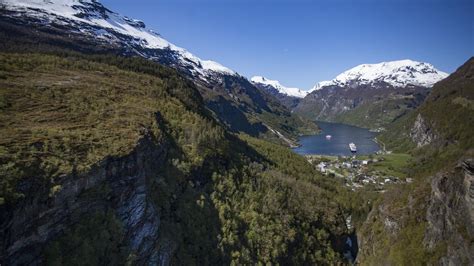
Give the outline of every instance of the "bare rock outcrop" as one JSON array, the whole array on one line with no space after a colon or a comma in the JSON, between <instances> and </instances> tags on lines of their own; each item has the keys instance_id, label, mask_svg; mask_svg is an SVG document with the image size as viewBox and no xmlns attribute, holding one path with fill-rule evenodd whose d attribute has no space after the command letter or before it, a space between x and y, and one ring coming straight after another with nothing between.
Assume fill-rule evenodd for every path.
<instances>
[{"instance_id":1,"label":"bare rock outcrop","mask_svg":"<svg viewBox=\"0 0 474 266\"><path fill-rule=\"evenodd\" d=\"M418 114L412 128L411 128L410 132L410 136L412 140L417 146L417 147L421 147L427 145L431 143L436 139L436 135L434 131L425 120L422 116L421 114Z\"/></svg>"},{"instance_id":2,"label":"bare rock outcrop","mask_svg":"<svg viewBox=\"0 0 474 266\"><path fill-rule=\"evenodd\" d=\"M446 247L445 254L440 258L439 265L470 265L474 264L474 245L472 241L474 238L474 159L469 159L461 162L454 171L437 174L432 180L431 185L432 191L427 213L428 226L425 233L424 244L427 249L432 251L438 248Z\"/></svg>"}]
</instances>

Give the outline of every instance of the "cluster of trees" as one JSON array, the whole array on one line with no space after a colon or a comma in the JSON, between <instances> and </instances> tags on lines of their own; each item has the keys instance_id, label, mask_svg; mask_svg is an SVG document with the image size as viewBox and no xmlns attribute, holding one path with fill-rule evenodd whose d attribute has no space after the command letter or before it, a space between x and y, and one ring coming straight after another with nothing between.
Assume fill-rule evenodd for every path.
<instances>
[{"instance_id":1,"label":"cluster of trees","mask_svg":"<svg viewBox=\"0 0 474 266\"><path fill-rule=\"evenodd\" d=\"M128 255L127 248L123 243L124 233L121 223L112 211L105 213L93 213L82 218L79 223L66 230L62 236L49 243L44 253L45 262L49 265L120 265L132 260L133 256Z\"/></svg>"}]
</instances>

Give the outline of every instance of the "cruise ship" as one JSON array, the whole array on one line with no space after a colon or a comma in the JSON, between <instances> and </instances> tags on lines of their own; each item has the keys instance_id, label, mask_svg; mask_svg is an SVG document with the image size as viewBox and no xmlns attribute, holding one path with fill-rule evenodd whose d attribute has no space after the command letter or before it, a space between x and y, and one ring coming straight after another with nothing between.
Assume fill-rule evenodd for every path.
<instances>
[{"instance_id":1,"label":"cruise ship","mask_svg":"<svg viewBox=\"0 0 474 266\"><path fill-rule=\"evenodd\" d=\"M353 143L349 143L349 148L353 154L354 153L357 152L357 148L355 144Z\"/></svg>"}]
</instances>

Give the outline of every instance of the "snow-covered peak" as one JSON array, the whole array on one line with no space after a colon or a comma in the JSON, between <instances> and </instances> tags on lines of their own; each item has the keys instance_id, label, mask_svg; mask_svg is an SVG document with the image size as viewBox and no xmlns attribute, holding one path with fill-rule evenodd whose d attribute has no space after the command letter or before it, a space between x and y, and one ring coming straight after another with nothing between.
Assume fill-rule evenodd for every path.
<instances>
[{"instance_id":1,"label":"snow-covered peak","mask_svg":"<svg viewBox=\"0 0 474 266\"><path fill-rule=\"evenodd\" d=\"M276 80L271 80L261 76L255 76L251 78L251 81L255 84L260 84L273 87L275 89L279 92L286 95L301 98L305 97L307 94L307 92L297 88L286 87L280 84L280 82Z\"/></svg>"},{"instance_id":2,"label":"snow-covered peak","mask_svg":"<svg viewBox=\"0 0 474 266\"><path fill-rule=\"evenodd\" d=\"M353 86L384 82L396 87L403 87L411 85L425 87L431 87L437 82L447 77L447 73L438 70L431 64L405 59L407 60L402 60L372 64L365 64L359 65L342 73L332 80L328 81L322 81L315 85L311 91L318 90L324 87L337 85L338 86Z\"/></svg>"},{"instance_id":3,"label":"snow-covered peak","mask_svg":"<svg viewBox=\"0 0 474 266\"><path fill-rule=\"evenodd\" d=\"M181 64L188 66L193 73L207 76L215 72L233 75L237 73L236 72L216 62L208 60L203 60L195 56L186 50L175 45L162 38L160 35L146 28L143 22L120 15L106 8L96 0L0 0L0 6L8 10L13 11L48 22L54 21L56 23L67 25L73 23L80 24L84 24L96 29L93 33L99 38L104 39L111 38L109 31L131 37L134 43L145 49L168 49L176 53ZM84 28L79 30L84 32L88 31Z\"/></svg>"}]
</instances>

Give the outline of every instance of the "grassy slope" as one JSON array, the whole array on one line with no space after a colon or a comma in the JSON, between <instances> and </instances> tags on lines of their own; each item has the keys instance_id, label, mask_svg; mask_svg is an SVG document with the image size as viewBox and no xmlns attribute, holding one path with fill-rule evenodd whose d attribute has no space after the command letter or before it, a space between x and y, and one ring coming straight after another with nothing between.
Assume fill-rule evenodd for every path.
<instances>
[{"instance_id":1,"label":"grassy slope","mask_svg":"<svg viewBox=\"0 0 474 266\"><path fill-rule=\"evenodd\" d=\"M388 154L381 156L384 160L369 165L369 171L376 171L380 172L385 175L388 175L398 177L405 177L406 175L405 170L408 165L409 161L411 160L411 156L409 154L397 153Z\"/></svg>"},{"instance_id":2,"label":"grassy slope","mask_svg":"<svg viewBox=\"0 0 474 266\"><path fill-rule=\"evenodd\" d=\"M158 110L167 122L173 123L174 129L189 138L189 142L195 141L197 132L212 127L213 123L210 119L197 116L188 110L178 97L173 97L173 90L182 89L185 94L186 82L175 74L162 70L164 74L170 74L169 80L123 70L115 66L101 64L72 57L67 59L36 54L14 55L2 54L0 70L1 97L3 104L1 108L0 121L2 134L0 159L3 171L23 172L28 175L29 168L40 168L51 177L74 171L83 172L107 156L120 156L129 153L145 132L150 132L158 139L162 137L155 115ZM202 160L203 156L198 153L196 145L183 142L183 148L192 160ZM8 180L15 178L5 178L2 183L4 193L13 189ZM157 67L158 72L163 68ZM179 87L173 88L176 83Z\"/></svg>"},{"instance_id":3,"label":"grassy slope","mask_svg":"<svg viewBox=\"0 0 474 266\"><path fill-rule=\"evenodd\" d=\"M377 172L381 175L386 176L393 176L401 178L405 178L407 174L407 167L411 166L412 161L412 157L410 154L402 153L392 153L390 154L375 155L365 156L366 155L361 156L357 156L358 159L363 160L370 158L377 159L378 162L368 164L368 172Z\"/></svg>"},{"instance_id":4,"label":"grassy slope","mask_svg":"<svg viewBox=\"0 0 474 266\"><path fill-rule=\"evenodd\" d=\"M162 242L171 241L176 249L172 261L179 264L209 264L262 262L299 263L333 263L340 260L340 255L332 250L330 238L346 232L340 215L348 210L333 199L346 195L317 173L303 158L280 146L246 136L237 137L226 132L203 106L203 102L193 85L173 71L145 60L71 54L56 56L31 53L23 54L2 53L0 57L0 130L3 137L0 143L1 207L14 208L16 202L24 197L17 181L34 178L51 186L51 198L56 188L54 182L55 177L76 171L82 173L108 156L120 156L129 153L143 135L149 135L158 144L166 142L171 144L167 161L158 175L150 178L154 201L160 213ZM133 262L133 254L128 254L123 238L107 238L111 234L122 234L116 217L112 213L105 215L93 214L66 231L65 235L48 244L45 255L49 263L73 264L88 256L90 263L128 259ZM98 194L105 193L100 187L89 193ZM120 246L120 249L109 249L110 245ZM84 237L84 230L93 232ZM89 257L104 256L98 260Z\"/></svg>"}]
</instances>

